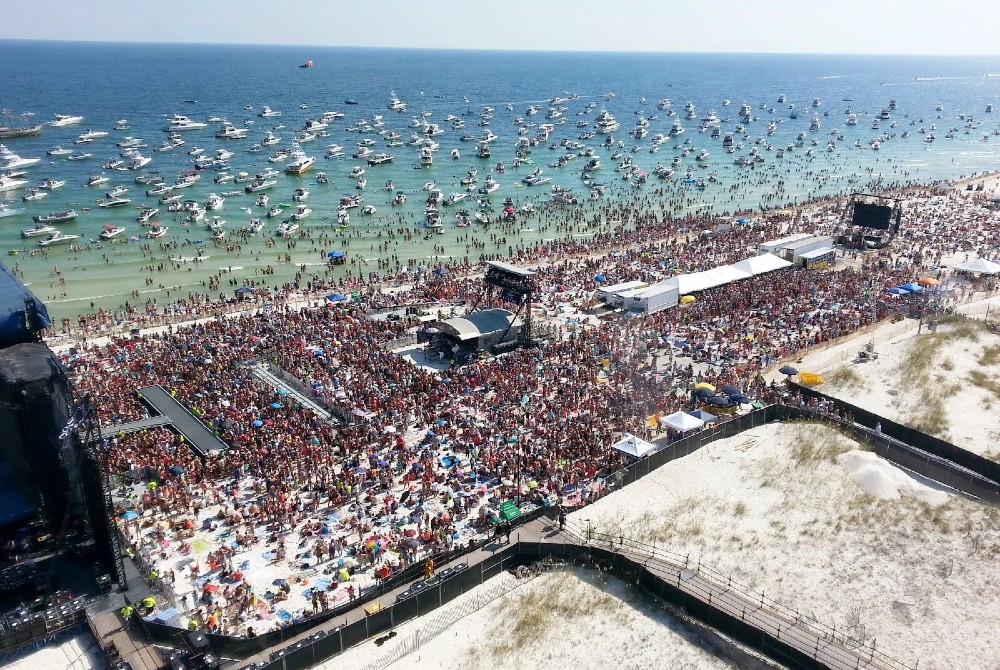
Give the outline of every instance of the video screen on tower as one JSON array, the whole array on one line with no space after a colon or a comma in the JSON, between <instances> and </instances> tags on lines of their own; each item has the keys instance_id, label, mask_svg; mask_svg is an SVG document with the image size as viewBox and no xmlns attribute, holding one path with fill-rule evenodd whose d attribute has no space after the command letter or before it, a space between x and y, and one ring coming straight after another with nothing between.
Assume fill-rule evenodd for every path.
<instances>
[{"instance_id":1,"label":"video screen on tower","mask_svg":"<svg viewBox=\"0 0 1000 670\"><path fill-rule=\"evenodd\" d=\"M892 208L888 206L870 204L858 202L854 204L853 225L874 229L883 230L889 229L891 222Z\"/></svg>"}]
</instances>

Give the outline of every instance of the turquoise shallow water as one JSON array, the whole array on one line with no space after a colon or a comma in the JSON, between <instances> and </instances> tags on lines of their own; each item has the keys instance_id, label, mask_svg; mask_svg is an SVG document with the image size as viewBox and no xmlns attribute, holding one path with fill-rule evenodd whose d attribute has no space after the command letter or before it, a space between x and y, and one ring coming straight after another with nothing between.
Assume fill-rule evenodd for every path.
<instances>
[{"instance_id":1,"label":"turquoise shallow water","mask_svg":"<svg viewBox=\"0 0 1000 670\"><path fill-rule=\"evenodd\" d=\"M306 274L324 271L325 250L345 249L354 263L332 272L376 271L379 256L409 267L505 251L516 244L594 232L581 224L618 200L644 209L680 213L732 211L846 191L871 184L949 178L997 166L1000 112L985 114L986 104L1000 104L1000 59L731 55L513 53L318 48L4 42L5 66L0 74L0 106L47 121L57 113L85 115L80 126L46 129L41 137L10 140L8 146L21 155L44 159L27 170L33 186L43 178L66 179L67 185L39 202L21 203L20 192L0 194L25 214L0 220L0 248L21 251L6 258L58 316L71 316L98 307L115 307L127 300L168 300L186 295L221 270L233 270L221 281L250 279L278 286L306 265ZM145 232L135 220L136 208L153 202L133 180L136 173L101 170L126 135L143 139L153 169L172 181L177 172L193 168L190 147L233 150L230 172L263 170L273 149L290 146L293 130L328 110L346 114L327 128L330 136L302 146L318 160L313 171L300 177L281 175L269 195L273 203L290 203L295 187L309 188L313 214L302 222L308 237L290 245L272 236L279 220L271 219L261 235L240 242L240 249L216 247L202 224L183 225L182 217L162 211L157 220L171 228L164 238L144 244L126 239ZM544 209L508 228L455 228L450 208L442 207L445 234L426 239L423 230L412 230L423 219L424 183L434 181L445 195L464 189L459 180L473 166L484 176L501 159L508 168L491 198L497 213L505 196ZM364 200L379 210L368 218L354 210L348 230L335 227L336 205L345 193L360 193L347 173L362 160L322 158L327 144L337 142L350 155L364 136L396 156L392 164L367 168ZM644 172L681 158L673 178L639 187L614 170L613 148L601 147L602 136L580 140L605 108L622 124L614 136ZM417 147L387 147L383 136L346 130L378 114L406 142L418 115L445 128L433 166L420 169ZM64 229L80 236L82 249L59 247L39 255L35 242L19 236L32 217L72 206L83 213ZM170 152L157 152L168 118L177 112L202 121L217 115L249 129L247 140L215 139L216 124L184 134L185 146ZM556 123L549 139L532 150L531 158L553 181L529 188L519 182L532 167L512 168L519 116L532 123ZM586 158L578 157L560 169L547 167L568 151L561 142L576 141L600 158L604 167L593 176L607 187L603 199L591 202L580 174ZM130 186L131 206L110 211L95 206L109 186L85 188L86 177L104 171L113 183ZM489 160L475 158L475 142L460 141L463 134L482 135L480 111L493 106L489 127L498 135ZM743 147L732 155L697 125L710 108L719 115L721 133L733 132ZM232 196L220 212L231 232L246 226L254 197ZM690 100L698 118L681 120L686 132L650 154L652 136L667 132ZM204 203L209 194L240 189L241 185L215 185L207 170L199 184L181 194ZM573 189L584 205L544 207L553 184ZM74 162L44 154L58 144L93 153L91 160ZM107 223L123 225L128 230L116 243L89 244ZM281 143L255 154L246 151L277 123ZM409 196L405 207L392 207L383 186L388 179ZM78 148L72 139L89 128L109 131L109 136ZM544 118L553 97L579 96L562 103L564 123ZM879 130L871 129L873 118L894 98L899 104ZM751 169L733 163L756 145L763 159ZM745 102L757 118L736 134L738 110ZM681 179L688 170L695 179L715 173L718 181L701 189ZM629 135L640 117L649 118L648 136L639 141ZM392 90L410 106L404 114L386 109ZM270 120L256 116L265 104L284 113ZM778 154L804 132L807 140L779 159ZM675 118L656 106L664 96L671 99ZM452 131L447 115L461 117L467 128ZM856 126L845 126L847 107L860 117ZM315 184L316 172L326 172L331 184ZM127 131L113 131L116 119L131 123ZM469 248L471 236L485 243L484 249ZM812 116L819 116L820 130L809 131ZM310 70L296 67L309 58L316 64ZM529 105L538 105L538 115L525 116ZM921 140L933 127L935 143ZM880 136L878 152L869 143Z\"/></svg>"}]
</instances>

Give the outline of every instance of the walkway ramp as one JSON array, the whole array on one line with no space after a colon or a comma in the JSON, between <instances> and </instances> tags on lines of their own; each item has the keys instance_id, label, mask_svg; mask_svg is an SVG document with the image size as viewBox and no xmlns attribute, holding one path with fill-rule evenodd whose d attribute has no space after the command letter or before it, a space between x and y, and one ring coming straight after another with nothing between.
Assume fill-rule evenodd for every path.
<instances>
[{"instance_id":1,"label":"walkway ramp","mask_svg":"<svg viewBox=\"0 0 1000 670\"><path fill-rule=\"evenodd\" d=\"M204 458L211 450L221 452L227 450L227 445L221 440L207 427L165 390L162 386L156 385L139 388L136 393L172 425L176 431L182 435L193 450Z\"/></svg>"}]
</instances>

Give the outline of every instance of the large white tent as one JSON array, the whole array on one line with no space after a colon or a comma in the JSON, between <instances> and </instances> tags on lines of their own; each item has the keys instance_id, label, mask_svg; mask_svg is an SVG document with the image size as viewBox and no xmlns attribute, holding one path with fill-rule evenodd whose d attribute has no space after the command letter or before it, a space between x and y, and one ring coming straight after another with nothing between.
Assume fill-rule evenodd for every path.
<instances>
[{"instance_id":1,"label":"large white tent","mask_svg":"<svg viewBox=\"0 0 1000 670\"><path fill-rule=\"evenodd\" d=\"M765 253L758 256L749 258L732 264L730 267L747 273L752 276L758 275L792 266L794 264L771 253Z\"/></svg>"},{"instance_id":2,"label":"large white tent","mask_svg":"<svg viewBox=\"0 0 1000 670\"><path fill-rule=\"evenodd\" d=\"M706 422L696 417L681 411L679 411L661 418L660 423L680 432L685 432L703 427Z\"/></svg>"},{"instance_id":3,"label":"large white tent","mask_svg":"<svg viewBox=\"0 0 1000 670\"><path fill-rule=\"evenodd\" d=\"M658 447L655 444L637 437L631 434L626 433L621 440L612 445L613 448L627 454L637 457L641 457Z\"/></svg>"},{"instance_id":4,"label":"large white tent","mask_svg":"<svg viewBox=\"0 0 1000 670\"><path fill-rule=\"evenodd\" d=\"M1000 274L1000 264L985 259L979 258L964 263L959 265L955 266L955 270L960 271L991 275Z\"/></svg>"}]
</instances>

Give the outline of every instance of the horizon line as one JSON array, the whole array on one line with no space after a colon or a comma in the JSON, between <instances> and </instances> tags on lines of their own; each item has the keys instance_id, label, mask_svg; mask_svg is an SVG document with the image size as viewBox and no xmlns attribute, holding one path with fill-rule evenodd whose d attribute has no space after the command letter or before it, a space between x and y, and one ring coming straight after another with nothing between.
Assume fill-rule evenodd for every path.
<instances>
[{"instance_id":1,"label":"horizon line","mask_svg":"<svg viewBox=\"0 0 1000 670\"><path fill-rule=\"evenodd\" d=\"M499 47L485 48L436 46L432 47L373 45L336 45L257 42L202 42L90 39L65 39L0 37L1 42L96 44L206 46L243 46L339 49L477 52L578 54L638 54L661 55L746 55L801 56L915 57L986 58L1000 57L1000 53L991 54L981 53L920 53L878 52L809 52L787 51L690 51L609 49L605 50L567 49L507 49Z\"/></svg>"}]
</instances>

